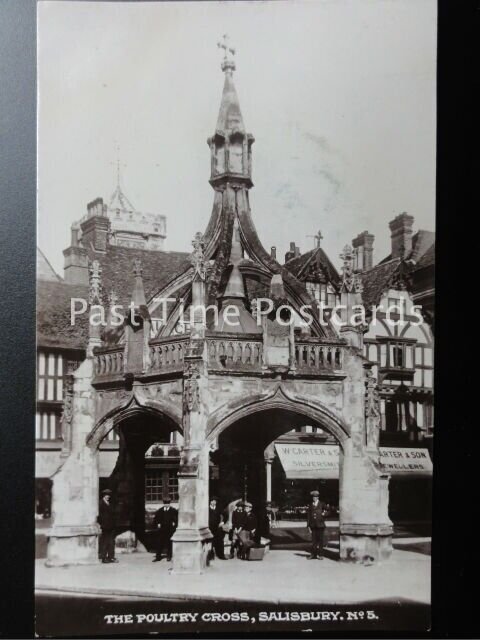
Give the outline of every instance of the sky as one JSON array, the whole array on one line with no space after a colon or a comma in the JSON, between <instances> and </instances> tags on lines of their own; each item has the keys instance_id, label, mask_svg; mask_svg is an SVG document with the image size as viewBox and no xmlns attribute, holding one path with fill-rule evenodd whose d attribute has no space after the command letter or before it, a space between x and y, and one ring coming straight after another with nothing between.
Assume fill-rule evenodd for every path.
<instances>
[{"instance_id":1,"label":"sky","mask_svg":"<svg viewBox=\"0 0 480 640\"><path fill-rule=\"evenodd\" d=\"M108 202L116 186L117 154L120 159L122 189L138 211L164 214L167 218L166 250L190 251L194 234L205 229L211 213L214 192L209 184L210 158L206 140L214 132L223 85L222 53L216 44L226 32L236 49L234 78L246 128L256 137L253 147L253 182L250 197L253 220L266 250L275 245L280 259L294 240L304 253L315 245L312 236L321 230L323 247L338 267L341 249L364 229L375 235L374 261L384 258L390 251L389 221L404 210L415 217L414 229L435 229L436 86L436 3L432 0L278 0L274 2L39 2L38 10L38 244L58 273L63 274L63 249L70 244L70 225L85 214L87 203L99 196Z\"/></svg>"}]
</instances>

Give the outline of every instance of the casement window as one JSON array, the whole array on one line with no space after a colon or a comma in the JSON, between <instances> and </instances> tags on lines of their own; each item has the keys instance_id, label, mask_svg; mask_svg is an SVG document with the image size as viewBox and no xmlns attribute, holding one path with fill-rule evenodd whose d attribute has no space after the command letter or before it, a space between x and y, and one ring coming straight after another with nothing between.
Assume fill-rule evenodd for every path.
<instances>
[{"instance_id":1,"label":"casement window","mask_svg":"<svg viewBox=\"0 0 480 640\"><path fill-rule=\"evenodd\" d=\"M178 501L178 469L146 469L145 474L145 502L160 502L166 498L170 498L174 502Z\"/></svg>"},{"instance_id":2,"label":"casement window","mask_svg":"<svg viewBox=\"0 0 480 640\"><path fill-rule=\"evenodd\" d=\"M35 435L37 441L57 441L62 440L62 436L61 413L57 411L38 411L36 415Z\"/></svg>"},{"instance_id":3,"label":"casement window","mask_svg":"<svg viewBox=\"0 0 480 640\"><path fill-rule=\"evenodd\" d=\"M37 400L42 401L63 401L63 383L64 367L63 356L60 354L45 352L40 352L37 357Z\"/></svg>"}]
</instances>

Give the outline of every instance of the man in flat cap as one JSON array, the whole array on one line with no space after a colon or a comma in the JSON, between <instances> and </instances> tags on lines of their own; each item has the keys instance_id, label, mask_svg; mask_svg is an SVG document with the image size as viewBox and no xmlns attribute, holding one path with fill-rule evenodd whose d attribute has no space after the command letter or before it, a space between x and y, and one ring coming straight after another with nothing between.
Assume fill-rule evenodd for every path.
<instances>
[{"instance_id":1,"label":"man in flat cap","mask_svg":"<svg viewBox=\"0 0 480 640\"><path fill-rule=\"evenodd\" d=\"M153 561L161 561L163 552L166 548L167 554L167 561L172 560L172 549L173 545L171 539L177 527L178 521L178 511L171 506L171 499L166 497L163 501L163 506L156 511L154 518L154 523L157 533L157 545L155 557Z\"/></svg>"},{"instance_id":2,"label":"man in flat cap","mask_svg":"<svg viewBox=\"0 0 480 640\"><path fill-rule=\"evenodd\" d=\"M209 507L209 528L213 536L212 545L212 550L214 554L212 552L212 557L218 557L219 559L226 560L224 549L224 537L225 533L223 529L223 517L221 512L218 507L217 497L213 496L211 497Z\"/></svg>"},{"instance_id":3,"label":"man in flat cap","mask_svg":"<svg viewBox=\"0 0 480 640\"><path fill-rule=\"evenodd\" d=\"M323 560L323 545L325 526L325 522L324 517L325 513L323 504L319 499L319 492L315 490L311 492L312 501L307 512L307 524L312 536L312 550L309 559L316 559Z\"/></svg>"},{"instance_id":4,"label":"man in flat cap","mask_svg":"<svg viewBox=\"0 0 480 640\"><path fill-rule=\"evenodd\" d=\"M111 501L112 490L106 489L101 492L102 497L99 506L99 514L97 520L101 528L101 533L99 541L99 557L103 563L115 563L119 561L115 558L115 515Z\"/></svg>"}]
</instances>

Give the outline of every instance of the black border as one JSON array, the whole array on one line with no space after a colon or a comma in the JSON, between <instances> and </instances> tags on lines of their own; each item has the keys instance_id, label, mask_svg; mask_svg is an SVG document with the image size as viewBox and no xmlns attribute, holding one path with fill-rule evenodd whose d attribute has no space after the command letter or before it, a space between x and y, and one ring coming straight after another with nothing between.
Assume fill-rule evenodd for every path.
<instances>
[{"instance_id":1,"label":"black border","mask_svg":"<svg viewBox=\"0 0 480 640\"><path fill-rule=\"evenodd\" d=\"M473 113L473 97L480 81L476 62L480 12L477 1L441 0L439 6L437 215L436 422L435 448L432 630L428 633L384 633L379 637L478 637L477 606L478 548L475 522L478 518L480 498L472 489L478 487L478 416L473 412L475 347L478 324L472 314L478 305L478 256L480 252L475 223L478 216L478 129L474 129L478 115ZM3 393L0 405L0 457L1 581L6 588L0 599L3 610L0 620L0 637L28 638L34 636L33 579L34 531L33 519L34 459L33 419L34 407L35 338L36 116L36 4L34 0L0 0L0 242L2 309L0 316L0 387ZM372 637L371 632L348 634L327 634L332 637Z\"/></svg>"},{"instance_id":2,"label":"black border","mask_svg":"<svg viewBox=\"0 0 480 640\"><path fill-rule=\"evenodd\" d=\"M36 5L30 0L0 0L0 243L2 310L0 314L0 522L1 582L5 592L0 598L3 610L0 619L0 635L15 637L32 637L34 624L33 590L34 525L32 516L34 501L34 435L33 430L35 406L35 270L36 248Z\"/></svg>"}]
</instances>

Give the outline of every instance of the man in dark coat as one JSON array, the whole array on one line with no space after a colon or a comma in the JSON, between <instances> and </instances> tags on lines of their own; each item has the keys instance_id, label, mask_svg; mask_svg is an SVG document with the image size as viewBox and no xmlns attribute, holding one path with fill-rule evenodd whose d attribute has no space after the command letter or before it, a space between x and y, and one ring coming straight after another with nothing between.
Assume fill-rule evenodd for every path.
<instances>
[{"instance_id":1,"label":"man in dark coat","mask_svg":"<svg viewBox=\"0 0 480 640\"><path fill-rule=\"evenodd\" d=\"M257 519L252 510L252 504L246 501L244 505L245 512L241 530L239 536L241 543L240 558L244 560L248 560L251 547L255 545L255 538L257 530Z\"/></svg>"},{"instance_id":2,"label":"man in dark coat","mask_svg":"<svg viewBox=\"0 0 480 640\"><path fill-rule=\"evenodd\" d=\"M170 505L171 501L168 497L163 500L164 505L156 511L154 518L154 523L157 533L157 542L156 555L153 561L160 561L162 558L162 554L165 548L167 551L167 561L172 560L172 549L173 545L171 539L177 527L178 521L178 511Z\"/></svg>"},{"instance_id":3,"label":"man in dark coat","mask_svg":"<svg viewBox=\"0 0 480 640\"><path fill-rule=\"evenodd\" d=\"M237 548L237 555L240 556L240 545L239 534L242 529L243 524L245 516L243 502L239 501L236 505L231 517L232 527L230 531L231 546L230 549L230 558L234 558L235 551Z\"/></svg>"},{"instance_id":4,"label":"man in dark coat","mask_svg":"<svg viewBox=\"0 0 480 640\"><path fill-rule=\"evenodd\" d=\"M324 517L325 513L323 504L319 499L319 491L311 491L312 503L309 505L307 513L307 524L312 536L312 549L310 559L318 559L323 560L323 545L325 526L325 522Z\"/></svg>"},{"instance_id":5,"label":"man in dark coat","mask_svg":"<svg viewBox=\"0 0 480 640\"><path fill-rule=\"evenodd\" d=\"M213 497L211 498L209 508L209 529L213 536L212 545L215 554L219 559L226 560L224 552L224 537L225 533L223 529L223 516L217 505L217 499Z\"/></svg>"},{"instance_id":6,"label":"man in dark coat","mask_svg":"<svg viewBox=\"0 0 480 640\"><path fill-rule=\"evenodd\" d=\"M113 508L110 501L112 493L108 488L102 492L102 497L99 506L99 514L97 520L102 530L99 542L99 555L102 563L114 563L119 561L115 557L115 516Z\"/></svg>"}]
</instances>

